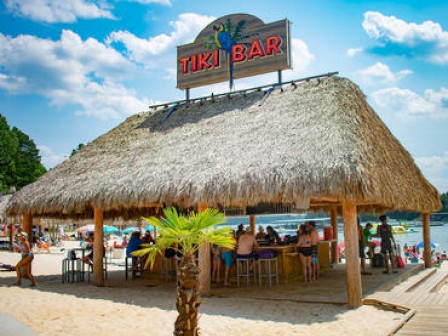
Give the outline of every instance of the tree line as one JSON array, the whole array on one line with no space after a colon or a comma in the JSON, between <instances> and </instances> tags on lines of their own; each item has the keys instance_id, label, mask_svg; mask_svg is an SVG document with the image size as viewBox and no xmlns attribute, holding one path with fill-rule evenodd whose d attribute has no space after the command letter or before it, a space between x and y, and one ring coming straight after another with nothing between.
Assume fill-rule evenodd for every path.
<instances>
[{"instance_id":1,"label":"tree line","mask_svg":"<svg viewBox=\"0 0 448 336\"><path fill-rule=\"evenodd\" d=\"M29 136L16 127L10 128L5 117L0 114L0 192L4 194L13 188L17 190L28 184L33 182L46 172L46 168L42 165L39 151L34 142Z\"/></svg>"}]
</instances>

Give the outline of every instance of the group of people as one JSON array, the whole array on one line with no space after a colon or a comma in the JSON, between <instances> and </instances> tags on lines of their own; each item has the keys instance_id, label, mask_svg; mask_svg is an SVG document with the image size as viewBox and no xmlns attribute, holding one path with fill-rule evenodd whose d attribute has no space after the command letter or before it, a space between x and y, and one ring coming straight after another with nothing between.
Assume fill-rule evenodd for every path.
<instances>
[{"instance_id":1,"label":"group of people","mask_svg":"<svg viewBox=\"0 0 448 336\"><path fill-rule=\"evenodd\" d=\"M319 276L319 264L318 249L317 245L319 240L319 236L314 221L309 221L308 223L302 224L297 232L297 250L301 261L302 267L303 277L305 282L313 282L317 280Z\"/></svg>"},{"instance_id":2,"label":"group of people","mask_svg":"<svg viewBox=\"0 0 448 336\"><path fill-rule=\"evenodd\" d=\"M378 226L376 234L371 233L372 223L367 223L363 229L358 218L359 255L361 262L361 275L370 275L373 273L366 271L366 256L365 249L368 248L367 255L372 261L374 257L375 243L370 239L373 237L381 237L381 254L383 255L385 270L382 272L386 274L389 273L391 268L392 273L398 273L396 260L397 246L393 235L392 226L387 223L387 217L384 215L380 215L379 219L382 223Z\"/></svg>"}]
</instances>

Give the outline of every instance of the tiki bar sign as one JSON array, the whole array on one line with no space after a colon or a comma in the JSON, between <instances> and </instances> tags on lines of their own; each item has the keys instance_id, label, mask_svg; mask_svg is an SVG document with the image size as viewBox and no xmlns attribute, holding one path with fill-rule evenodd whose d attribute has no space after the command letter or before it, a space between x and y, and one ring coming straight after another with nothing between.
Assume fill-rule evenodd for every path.
<instances>
[{"instance_id":1,"label":"tiki bar sign","mask_svg":"<svg viewBox=\"0 0 448 336\"><path fill-rule=\"evenodd\" d=\"M229 81L230 88L232 88L234 79L252 76L269 72L287 69L291 68L289 44L289 23L288 19L266 24L254 16L245 14L237 14L221 17L204 28L193 43L177 47L177 87L182 90L225 81Z\"/></svg>"}]
</instances>

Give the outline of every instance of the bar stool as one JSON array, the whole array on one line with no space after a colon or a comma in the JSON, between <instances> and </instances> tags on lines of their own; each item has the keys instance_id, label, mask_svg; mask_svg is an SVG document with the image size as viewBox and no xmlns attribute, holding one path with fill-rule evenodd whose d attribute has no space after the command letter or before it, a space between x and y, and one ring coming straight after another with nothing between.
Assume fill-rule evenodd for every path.
<instances>
[{"instance_id":1,"label":"bar stool","mask_svg":"<svg viewBox=\"0 0 448 336\"><path fill-rule=\"evenodd\" d=\"M162 279L166 282L175 281L177 277L178 261L175 257L167 257L163 256L162 258L161 267L161 275Z\"/></svg>"},{"instance_id":2,"label":"bar stool","mask_svg":"<svg viewBox=\"0 0 448 336\"><path fill-rule=\"evenodd\" d=\"M83 269L82 264L81 266L82 262L80 259L65 258L62 262L62 283L69 282L78 282L84 279Z\"/></svg>"},{"instance_id":3,"label":"bar stool","mask_svg":"<svg viewBox=\"0 0 448 336\"><path fill-rule=\"evenodd\" d=\"M262 284L263 278L266 278L266 283L269 282L269 286L272 286L272 278L276 278L276 283L278 286L279 282L278 261L278 257L275 257L271 258L259 258L258 261L258 265L259 283L260 287ZM275 265L275 272L272 272L272 267L271 266L273 262Z\"/></svg>"},{"instance_id":4,"label":"bar stool","mask_svg":"<svg viewBox=\"0 0 448 336\"><path fill-rule=\"evenodd\" d=\"M107 279L108 279L108 265L107 258L105 255L103 258L103 268L104 278ZM91 273L93 273L93 264L88 264L88 271L86 272L87 276L87 281L90 282Z\"/></svg>"},{"instance_id":5,"label":"bar stool","mask_svg":"<svg viewBox=\"0 0 448 336\"><path fill-rule=\"evenodd\" d=\"M143 270L142 259L137 257L127 256L126 255L125 262L125 278L128 279L128 274L130 271L132 275L132 279L134 279L142 274ZM137 259L136 267L134 267L134 258Z\"/></svg>"},{"instance_id":6,"label":"bar stool","mask_svg":"<svg viewBox=\"0 0 448 336\"><path fill-rule=\"evenodd\" d=\"M238 256L236 260L237 266L237 286L240 286L240 278L246 279L246 285L249 285L251 281L252 276L253 278L254 285L256 282L256 269L255 265L256 261L256 258L238 258ZM253 271L251 274L250 269L250 265L251 261L253 264Z\"/></svg>"}]
</instances>

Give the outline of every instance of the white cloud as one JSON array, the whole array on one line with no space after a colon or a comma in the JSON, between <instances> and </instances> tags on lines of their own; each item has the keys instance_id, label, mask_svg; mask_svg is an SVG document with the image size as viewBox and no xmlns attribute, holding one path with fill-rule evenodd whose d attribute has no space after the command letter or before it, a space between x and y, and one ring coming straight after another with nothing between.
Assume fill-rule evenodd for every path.
<instances>
[{"instance_id":1,"label":"white cloud","mask_svg":"<svg viewBox=\"0 0 448 336\"><path fill-rule=\"evenodd\" d=\"M378 62L373 65L364 69L360 70L359 73L364 81L369 84L374 84L379 82L382 83L392 83L397 81L413 73L412 71L407 69L394 73L390 70L389 66L381 62Z\"/></svg>"},{"instance_id":2,"label":"white cloud","mask_svg":"<svg viewBox=\"0 0 448 336\"><path fill-rule=\"evenodd\" d=\"M440 156L420 157L415 159L417 164L420 168L424 174L435 187L442 193L448 192L448 150Z\"/></svg>"},{"instance_id":3,"label":"white cloud","mask_svg":"<svg viewBox=\"0 0 448 336\"><path fill-rule=\"evenodd\" d=\"M106 41L110 45L114 43L122 43L125 47L128 53L129 58L135 61L143 63L149 63L153 56L162 54L168 50L173 50L176 45L187 43L191 43L196 37L202 29L216 18L207 16L190 13L179 14L179 19L169 23L173 29L171 33L167 34L162 34L146 39L142 39L127 31L122 31L112 32Z\"/></svg>"},{"instance_id":4,"label":"white cloud","mask_svg":"<svg viewBox=\"0 0 448 336\"><path fill-rule=\"evenodd\" d=\"M80 114L93 115L102 118L120 118L145 109L150 102L146 99L139 99L133 91L126 88L120 83L127 78L133 78L137 73L136 66L113 49L91 38L84 41L75 33L68 30L63 30L59 42L28 35L20 35L14 38L0 34L0 68L3 72L0 76L0 87L12 93L20 94L27 93L41 94L49 98L52 104L60 106L67 105L81 106Z\"/></svg>"},{"instance_id":5,"label":"white cloud","mask_svg":"<svg viewBox=\"0 0 448 336\"><path fill-rule=\"evenodd\" d=\"M69 156L66 154L58 154L53 151L50 147L43 145L38 145L37 148L38 148L40 152L41 160L42 164L48 169L52 168L67 158Z\"/></svg>"},{"instance_id":6,"label":"white cloud","mask_svg":"<svg viewBox=\"0 0 448 336\"><path fill-rule=\"evenodd\" d=\"M5 0L6 8L15 15L26 17L34 21L50 23L63 22L76 22L78 18L87 19L106 18L110 19L114 18L113 14L110 11L110 6L104 1L97 1L97 5L95 2L83 0L61 0L57 1L53 0Z\"/></svg>"},{"instance_id":7,"label":"white cloud","mask_svg":"<svg viewBox=\"0 0 448 336\"><path fill-rule=\"evenodd\" d=\"M408 23L393 16L386 16L378 12L369 11L364 14L364 20L362 25L368 36L379 41L380 45L371 51L382 54L398 54L413 57L423 57L432 62L443 64L448 62L448 32L444 31L439 23L431 21L426 21L421 24L413 23Z\"/></svg>"},{"instance_id":8,"label":"white cloud","mask_svg":"<svg viewBox=\"0 0 448 336\"><path fill-rule=\"evenodd\" d=\"M143 4L148 4L157 3L162 5L171 6L171 0L126 0L129 2L135 2Z\"/></svg>"},{"instance_id":9,"label":"white cloud","mask_svg":"<svg viewBox=\"0 0 448 336\"><path fill-rule=\"evenodd\" d=\"M315 58L315 57L309 50L308 46L303 40L294 38L291 41L292 63L294 68L293 71L294 73L298 73L303 71L308 68L308 67Z\"/></svg>"},{"instance_id":10,"label":"white cloud","mask_svg":"<svg viewBox=\"0 0 448 336\"><path fill-rule=\"evenodd\" d=\"M391 111L396 112L399 117L406 118L423 118L444 119L448 118L448 89L442 87L439 92L431 89L426 90L423 96L421 96L411 90L405 89L401 89L397 87L392 87L390 88L382 89L377 91L372 94L373 99L379 106Z\"/></svg>"},{"instance_id":11,"label":"white cloud","mask_svg":"<svg viewBox=\"0 0 448 336\"><path fill-rule=\"evenodd\" d=\"M363 48L349 48L346 52L346 56L350 58L354 57L355 56L363 51Z\"/></svg>"}]
</instances>

